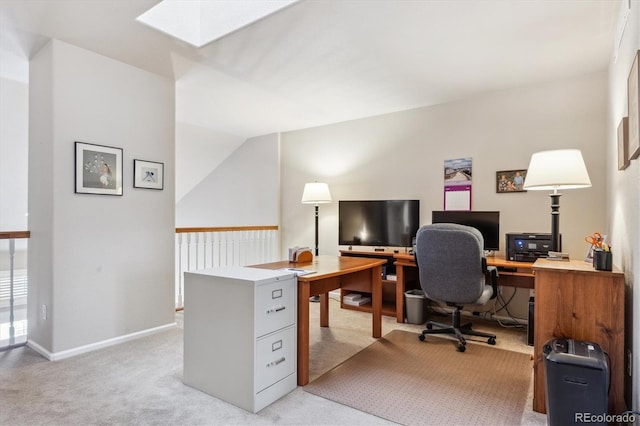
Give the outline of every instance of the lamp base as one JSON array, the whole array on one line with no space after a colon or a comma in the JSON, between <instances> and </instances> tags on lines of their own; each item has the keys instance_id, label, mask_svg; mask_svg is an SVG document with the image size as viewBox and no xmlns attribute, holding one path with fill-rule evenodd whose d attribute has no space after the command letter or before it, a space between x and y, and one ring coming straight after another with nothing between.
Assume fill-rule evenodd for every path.
<instances>
[{"instance_id":1,"label":"lamp base","mask_svg":"<svg viewBox=\"0 0 640 426\"><path fill-rule=\"evenodd\" d=\"M555 251L557 252L561 251L560 239L559 226L560 217L559 208L560 206L559 201L561 194L557 193L550 194L551 200L551 210L552 208L551 217L552 222L551 225L551 240L552 246L551 251Z\"/></svg>"}]
</instances>

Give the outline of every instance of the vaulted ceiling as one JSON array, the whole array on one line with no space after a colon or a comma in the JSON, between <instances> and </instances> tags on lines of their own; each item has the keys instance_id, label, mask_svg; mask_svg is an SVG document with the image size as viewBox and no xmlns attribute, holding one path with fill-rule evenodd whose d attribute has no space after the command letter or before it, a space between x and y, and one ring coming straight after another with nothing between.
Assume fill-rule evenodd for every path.
<instances>
[{"instance_id":1,"label":"vaulted ceiling","mask_svg":"<svg viewBox=\"0 0 640 426\"><path fill-rule=\"evenodd\" d=\"M135 18L156 4L158 0L0 0L0 74L16 79L25 70L13 62L25 62L52 37L176 80L177 120L244 138L280 131L292 130L468 98L488 92L605 70L615 52L615 41L622 0L303 0L199 49L137 22Z\"/></svg>"}]
</instances>

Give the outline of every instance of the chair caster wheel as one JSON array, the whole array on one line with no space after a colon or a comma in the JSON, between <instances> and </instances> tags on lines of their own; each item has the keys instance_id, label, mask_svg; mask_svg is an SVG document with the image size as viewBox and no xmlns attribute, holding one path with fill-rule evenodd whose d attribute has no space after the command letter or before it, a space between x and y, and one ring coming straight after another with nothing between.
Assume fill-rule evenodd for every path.
<instances>
[{"instance_id":1,"label":"chair caster wheel","mask_svg":"<svg viewBox=\"0 0 640 426\"><path fill-rule=\"evenodd\" d=\"M420 334L419 336L419 340L424 342L425 340L425 336L424 334Z\"/></svg>"},{"instance_id":2,"label":"chair caster wheel","mask_svg":"<svg viewBox=\"0 0 640 426\"><path fill-rule=\"evenodd\" d=\"M433 328L433 325L428 323L426 326L427 329L430 330Z\"/></svg>"},{"instance_id":3,"label":"chair caster wheel","mask_svg":"<svg viewBox=\"0 0 640 426\"><path fill-rule=\"evenodd\" d=\"M459 344L457 347L458 351L461 352L465 352L466 348L466 346L462 344Z\"/></svg>"},{"instance_id":4,"label":"chair caster wheel","mask_svg":"<svg viewBox=\"0 0 640 426\"><path fill-rule=\"evenodd\" d=\"M496 339L492 337L488 339L488 344L491 345L495 345L496 343Z\"/></svg>"}]
</instances>

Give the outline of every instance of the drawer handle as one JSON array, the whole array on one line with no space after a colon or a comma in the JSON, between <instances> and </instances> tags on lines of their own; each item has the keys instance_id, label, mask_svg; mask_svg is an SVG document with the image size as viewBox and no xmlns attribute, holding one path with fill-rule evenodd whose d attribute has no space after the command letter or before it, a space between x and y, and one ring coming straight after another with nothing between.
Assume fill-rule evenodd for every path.
<instances>
[{"instance_id":1,"label":"drawer handle","mask_svg":"<svg viewBox=\"0 0 640 426\"><path fill-rule=\"evenodd\" d=\"M286 307L282 306L283 307L273 308L271 309L266 312L267 314L274 313L282 311L286 309Z\"/></svg>"},{"instance_id":2,"label":"drawer handle","mask_svg":"<svg viewBox=\"0 0 640 426\"><path fill-rule=\"evenodd\" d=\"M275 361L273 361L267 364L267 367L270 367L275 366L285 361L286 360L285 357L281 357L281 358Z\"/></svg>"}]
</instances>

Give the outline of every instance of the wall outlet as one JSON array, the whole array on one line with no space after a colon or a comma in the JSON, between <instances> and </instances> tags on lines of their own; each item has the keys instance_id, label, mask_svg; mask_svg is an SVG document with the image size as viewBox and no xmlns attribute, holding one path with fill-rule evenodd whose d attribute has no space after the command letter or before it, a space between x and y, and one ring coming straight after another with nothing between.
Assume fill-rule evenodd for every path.
<instances>
[{"instance_id":1,"label":"wall outlet","mask_svg":"<svg viewBox=\"0 0 640 426\"><path fill-rule=\"evenodd\" d=\"M529 292L529 296L531 297L535 297L535 289L530 289Z\"/></svg>"},{"instance_id":2,"label":"wall outlet","mask_svg":"<svg viewBox=\"0 0 640 426\"><path fill-rule=\"evenodd\" d=\"M47 320L47 306L48 305L44 304L42 306L42 320Z\"/></svg>"}]
</instances>

